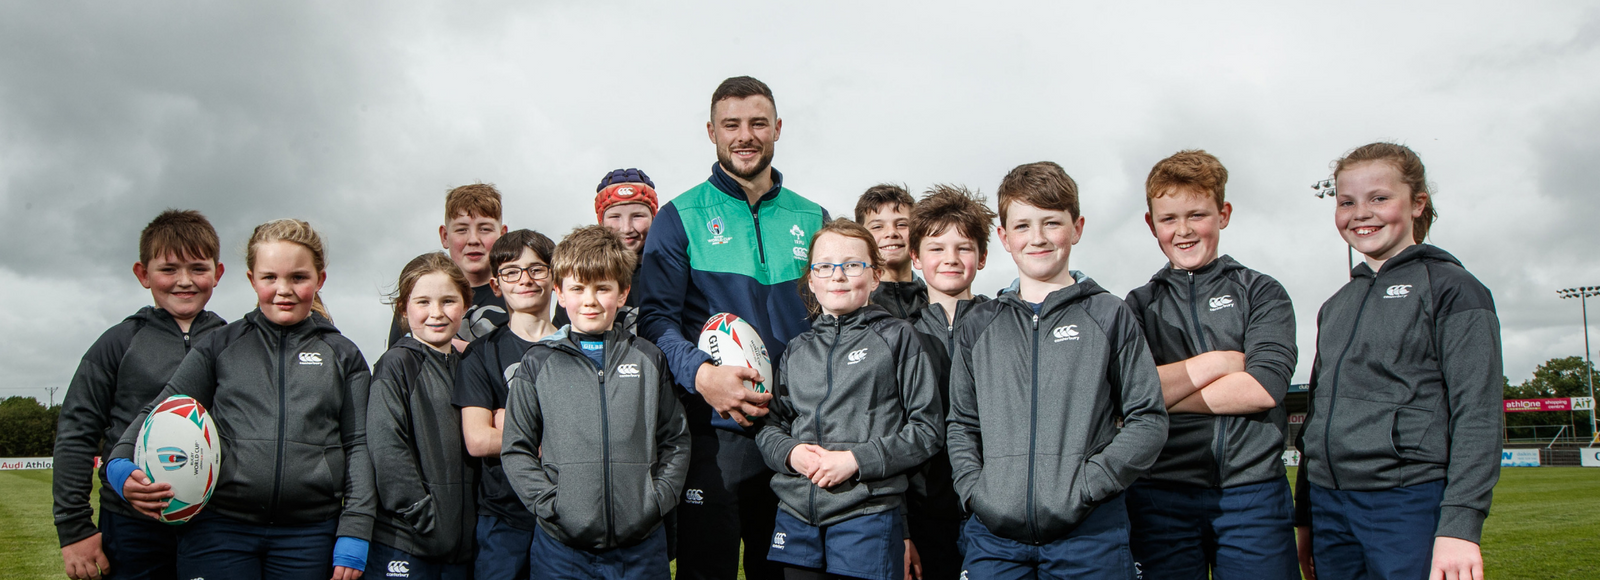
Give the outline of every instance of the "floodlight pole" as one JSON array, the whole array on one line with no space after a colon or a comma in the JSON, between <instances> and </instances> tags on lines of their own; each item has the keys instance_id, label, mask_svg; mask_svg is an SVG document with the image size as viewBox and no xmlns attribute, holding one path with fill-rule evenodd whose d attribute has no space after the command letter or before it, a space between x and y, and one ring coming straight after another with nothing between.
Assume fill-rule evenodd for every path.
<instances>
[{"instance_id":1,"label":"floodlight pole","mask_svg":"<svg viewBox=\"0 0 1600 580\"><path fill-rule=\"evenodd\" d=\"M1590 286L1565 289L1557 291L1561 298L1579 298L1582 305L1585 345L1586 376L1588 385L1589 396L1591 400L1590 406L1591 422L1591 446L1596 433L1596 412L1594 406L1594 387L1592 373L1592 363L1590 357L1589 328L1587 321L1587 314L1586 301L1587 297L1600 295L1600 287Z\"/></svg>"},{"instance_id":2,"label":"floodlight pole","mask_svg":"<svg viewBox=\"0 0 1600 580\"><path fill-rule=\"evenodd\" d=\"M1326 197L1334 197L1337 201L1335 183L1333 177L1316 182L1311 185L1315 196L1320 199ZM1354 260L1353 256L1354 252L1353 246L1347 245L1347 273L1353 270L1354 264Z\"/></svg>"}]
</instances>

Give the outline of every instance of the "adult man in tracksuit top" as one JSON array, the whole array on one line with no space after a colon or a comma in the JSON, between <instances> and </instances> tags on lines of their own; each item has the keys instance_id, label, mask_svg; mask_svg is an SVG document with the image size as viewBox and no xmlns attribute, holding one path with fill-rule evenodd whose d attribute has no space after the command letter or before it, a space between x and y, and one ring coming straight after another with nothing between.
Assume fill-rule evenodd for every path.
<instances>
[{"instance_id":1,"label":"adult man in tracksuit top","mask_svg":"<svg viewBox=\"0 0 1600 580\"><path fill-rule=\"evenodd\" d=\"M967 575L972 578L1033 578L1036 569L1053 577L1126 577L1134 572L1127 548L1128 522L1122 492L1154 462L1168 427L1156 371L1131 309L1081 273L1073 272L1075 283L1047 294L1036 310L1015 291L974 307L956 330L951 378L947 441L955 488L972 517L964 527Z\"/></svg>"},{"instance_id":2,"label":"adult man in tracksuit top","mask_svg":"<svg viewBox=\"0 0 1600 580\"><path fill-rule=\"evenodd\" d=\"M1416 244L1387 259L1376 274L1366 262L1355 266L1350 280L1318 312L1318 349L1312 373L1310 407L1297 444L1303 455L1297 478L1296 527L1316 527L1315 568L1322 578L1427 576L1429 557L1441 537L1479 543L1500 469L1503 380L1499 323L1491 293L1450 254L1430 244ZM1363 514L1383 513L1383 521L1373 521Z\"/></svg>"},{"instance_id":3,"label":"adult man in tracksuit top","mask_svg":"<svg viewBox=\"0 0 1600 580\"><path fill-rule=\"evenodd\" d=\"M1284 447L1287 415L1281 405L1296 361L1295 326L1292 304L1280 283L1223 255L1194 270L1165 266L1145 285L1129 293L1126 301L1136 314L1158 368L1173 365L1187 377L1186 362L1204 355L1230 362L1225 374L1199 388L1226 387L1217 381L1254 382L1264 396L1252 400L1248 409L1211 408L1192 401L1168 397L1169 428L1165 446L1151 471L1128 490L1132 551L1146 578L1292 578L1297 572L1292 518L1293 502L1281 457ZM1219 408L1228 402L1217 398Z\"/></svg>"},{"instance_id":4,"label":"adult man in tracksuit top","mask_svg":"<svg viewBox=\"0 0 1600 580\"><path fill-rule=\"evenodd\" d=\"M139 513L116 493L100 493L100 528L96 528L89 499L96 455L109 461L113 448L133 419L162 390L193 344L205 335L224 326L224 321L210 310L195 315L186 333L169 313L157 307L145 307L106 331L86 352L63 399L54 451L53 493L55 522L62 547L69 546L99 533L104 535L99 543L118 573L130 575L152 570L169 575L175 574L176 528ZM103 488L110 488L103 467L99 472Z\"/></svg>"},{"instance_id":5,"label":"adult man in tracksuit top","mask_svg":"<svg viewBox=\"0 0 1600 580\"><path fill-rule=\"evenodd\" d=\"M460 413L450 404L459 355L437 351L409 335L400 339L375 365L368 412L368 446L376 469L375 478L379 507L373 529L368 569L374 572L403 570L418 577L460 578L472 576L476 522L476 471L464 449Z\"/></svg>"},{"instance_id":6,"label":"adult man in tracksuit top","mask_svg":"<svg viewBox=\"0 0 1600 580\"><path fill-rule=\"evenodd\" d=\"M668 569L663 517L676 505L688 465L690 437L665 358L652 344L615 327L598 336L577 334L570 325L534 344L523 358L510 383L501 459L512 488L538 519L531 558L532 577L666 578ZM584 340L604 343L596 362L578 344Z\"/></svg>"},{"instance_id":7,"label":"adult man in tracksuit top","mask_svg":"<svg viewBox=\"0 0 1600 580\"><path fill-rule=\"evenodd\" d=\"M719 155L710 179L673 199L659 210L646 243L638 290L642 292L639 334L658 345L670 362L672 372L686 392L682 399L694 441L687 484L679 511L678 573L682 578L732 580L738 574L740 542L761 547L770 541L777 501L768 484L773 472L766 467L747 427L751 418L764 415L770 395L745 388L743 381L757 378L753 369L716 366L696 345L702 327L712 314L729 312L747 321L758 331L773 361L780 360L787 342L808 328L806 309L795 284L809 265L808 244L827 216L818 205L783 187L782 175L769 165L781 127L769 87L750 76L726 79L713 95L708 133ZM781 577L779 567L767 561L761 549L744 551L745 574L753 580Z\"/></svg>"}]
</instances>

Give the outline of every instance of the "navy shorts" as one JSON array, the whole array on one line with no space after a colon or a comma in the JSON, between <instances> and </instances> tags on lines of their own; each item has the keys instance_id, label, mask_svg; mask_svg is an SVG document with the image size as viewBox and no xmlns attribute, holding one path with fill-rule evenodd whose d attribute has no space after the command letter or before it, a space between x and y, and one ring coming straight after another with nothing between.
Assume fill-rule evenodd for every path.
<instances>
[{"instance_id":1,"label":"navy shorts","mask_svg":"<svg viewBox=\"0 0 1600 580\"><path fill-rule=\"evenodd\" d=\"M1426 579L1430 572L1435 533L1440 517L1440 510L1445 480L1411 486L1375 491L1332 490L1311 484L1310 490L1313 557L1318 577L1327 580L1366 579Z\"/></svg>"},{"instance_id":2,"label":"navy shorts","mask_svg":"<svg viewBox=\"0 0 1600 580\"><path fill-rule=\"evenodd\" d=\"M253 524L202 511L199 515L184 525L179 540L179 577L239 580L325 580L332 576L334 548L338 517L320 523L297 525L267 525Z\"/></svg>"},{"instance_id":3,"label":"navy shorts","mask_svg":"<svg viewBox=\"0 0 1600 580\"><path fill-rule=\"evenodd\" d=\"M176 564L179 526L161 523L146 517L129 517L107 510L102 510L99 522L102 550L110 564L110 573L103 578L121 580L141 580L175 578L177 574Z\"/></svg>"},{"instance_id":4,"label":"navy shorts","mask_svg":"<svg viewBox=\"0 0 1600 580\"><path fill-rule=\"evenodd\" d=\"M831 525L820 527L810 525L778 509L768 560L790 566L820 570L830 574L873 580L898 580L902 578L905 553L904 524L898 511L894 510L857 516Z\"/></svg>"},{"instance_id":5,"label":"navy shorts","mask_svg":"<svg viewBox=\"0 0 1600 580\"><path fill-rule=\"evenodd\" d=\"M1064 537L1043 545L1030 545L994 535L976 516L969 518L963 530L965 547L963 577L972 579L999 580L1014 580L1042 578L1107 579L1127 580L1136 576L1129 545L1129 521L1124 496L1119 494L1093 509L1078 526Z\"/></svg>"},{"instance_id":6,"label":"navy shorts","mask_svg":"<svg viewBox=\"0 0 1600 580\"><path fill-rule=\"evenodd\" d=\"M363 578L405 578L411 580L473 580L473 564L468 562L454 564L446 563L437 559L418 557L387 545L372 541L369 545L367 566L363 574Z\"/></svg>"},{"instance_id":7,"label":"navy shorts","mask_svg":"<svg viewBox=\"0 0 1600 580\"><path fill-rule=\"evenodd\" d=\"M606 550L588 550L569 546L553 538L541 528L535 528L529 558L533 578L569 580L671 580L664 528L658 528L644 540L633 545Z\"/></svg>"},{"instance_id":8,"label":"navy shorts","mask_svg":"<svg viewBox=\"0 0 1600 580\"><path fill-rule=\"evenodd\" d=\"M534 532L515 528L496 516L479 514L476 529L477 552L474 564L476 577L486 579L529 580L529 554Z\"/></svg>"},{"instance_id":9,"label":"navy shorts","mask_svg":"<svg viewBox=\"0 0 1600 580\"><path fill-rule=\"evenodd\" d=\"M1136 483L1127 490L1127 499L1131 528L1131 548L1140 572L1145 578L1215 580L1298 578L1298 563L1293 524L1293 499L1287 479L1281 477L1265 482L1222 489L1144 481Z\"/></svg>"}]
</instances>

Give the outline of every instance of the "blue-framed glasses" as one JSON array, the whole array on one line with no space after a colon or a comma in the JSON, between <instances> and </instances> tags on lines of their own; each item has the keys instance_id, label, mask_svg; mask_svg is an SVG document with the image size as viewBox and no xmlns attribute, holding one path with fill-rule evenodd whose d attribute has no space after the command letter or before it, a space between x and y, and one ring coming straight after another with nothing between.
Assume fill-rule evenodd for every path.
<instances>
[{"instance_id":1,"label":"blue-framed glasses","mask_svg":"<svg viewBox=\"0 0 1600 580\"><path fill-rule=\"evenodd\" d=\"M829 278L833 276L836 268L842 269L844 273L847 277L860 277L870 266L866 262L860 261L850 261L841 263L814 263L809 266L813 276L824 278Z\"/></svg>"}]
</instances>

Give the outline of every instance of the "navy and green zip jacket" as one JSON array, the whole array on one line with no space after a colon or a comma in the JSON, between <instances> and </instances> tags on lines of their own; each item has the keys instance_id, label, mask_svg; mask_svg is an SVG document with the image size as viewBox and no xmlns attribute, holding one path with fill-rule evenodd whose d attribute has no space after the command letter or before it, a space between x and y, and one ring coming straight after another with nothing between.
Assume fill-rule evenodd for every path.
<instances>
[{"instance_id":1,"label":"navy and green zip jacket","mask_svg":"<svg viewBox=\"0 0 1600 580\"><path fill-rule=\"evenodd\" d=\"M808 249L811 237L828 217L821 207L782 186L782 175L773 168L773 187L752 206L740 186L717 165L713 165L711 179L675 197L658 212L645 245L642 270L634 289L642 294L639 334L659 346L680 386L693 394L699 366L712 360L696 346L704 324L712 314L730 312L752 325L760 335L773 361L780 361L787 342L809 328L807 311L795 284L809 265ZM712 426L742 433L736 422L722 418L699 396L683 398L691 431L706 434Z\"/></svg>"},{"instance_id":2,"label":"navy and green zip jacket","mask_svg":"<svg viewBox=\"0 0 1600 580\"><path fill-rule=\"evenodd\" d=\"M655 346L621 329L604 333L603 368L598 368L574 340L569 326L536 342L526 353L510 381L501 457L504 471L518 497L537 518L539 527L558 542L588 550L608 550L637 544L657 529L682 493L689 465L690 436L666 360Z\"/></svg>"},{"instance_id":3,"label":"navy and green zip jacket","mask_svg":"<svg viewBox=\"0 0 1600 580\"><path fill-rule=\"evenodd\" d=\"M134 417L162 390L193 345L207 334L226 325L220 316L205 310L195 317L186 333L165 310L147 306L106 331L84 355L63 399L54 451L53 495L55 521L61 546L75 543L97 533L89 498L95 473L94 458L97 454L109 463L112 450ZM147 519L116 493L101 493L100 508L128 517ZM103 466L99 475L103 487L109 488Z\"/></svg>"},{"instance_id":4,"label":"navy and green zip jacket","mask_svg":"<svg viewBox=\"0 0 1600 580\"><path fill-rule=\"evenodd\" d=\"M951 377L947 440L955 487L965 506L994 534L1019 542L1040 546L1066 536L1100 504L1117 496L1151 467L1163 446L1168 424L1157 370L1131 308L1080 273L1073 272L1077 282L1048 294L1037 312L1013 291L972 308L956 330Z\"/></svg>"},{"instance_id":5,"label":"navy and green zip jacket","mask_svg":"<svg viewBox=\"0 0 1600 580\"><path fill-rule=\"evenodd\" d=\"M1245 371L1274 399L1274 408L1247 415L1171 414L1166 445L1147 477L1153 481L1199 487L1228 488L1284 479L1283 455L1288 418L1282 405L1297 358L1294 310L1288 295L1279 282L1224 255L1193 272L1164 266L1147 284L1130 292L1126 301L1136 314L1157 366L1180 362L1210 351L1237 351L1245 354Z\"/></svg>"},{"instance_id":6,"label":"navy and green zip jacket","mask_svg":"<svg viewBox=\"0 0 1600 580\"><path fill-rule=\"evenodd\" d=\"M1365 262L1354 267L1351 280L1324 304L1318 314L1318 346L1310 384L1310 407L1297 444L1303 459L1297 474L1297 526L1310 525L1308 482L1328 489L1369 491L1411 486L1444 479L1445 485L1435 534L1478 542L1500 471L1503 383L1500 326L1491 293L1450 254L1434 246L1420 243L1387 260L1376 274Z\"/></svg>"},{"instance_id":7,"label":"navy and green zip jacket","mask_svg":"<svg viewBox=\"0 0 1600 580\"><path fill-rule=\"evenodd\" d=\"M191 396L209 411L221 438L219 482L204 510L255 525L300 525L338 519L337 536L370 540L376 508L372 465L365 438L370 371L358 348L319 313L288 327L271 322L258 310L252 310L245 317L208 334L188 353L163 390L133 420L114 449L113 458L132 459L139 427L156 404L177 393Z\"/></svg>"},{"instance_id":8,"label":"navy and green zip jacket","mask_svg":"<svg viewBox=\"0 0 1600 580\"><path fill-rule=\"evenodd\" d=\"M755 439L768 466L777 472L770 482L783 511L813 526L829 526L850 518L901 508L909 474L942 448L941 404L934 365L912 326L879 306L870 305L842 316L819 315L810 331L795 338L780 365L771 409ZM790 452L802 443L817 445L831 451L851 451L859 467L856 477L827 489L819 488L787 463Z\"/></svg>"}]
</instances>

